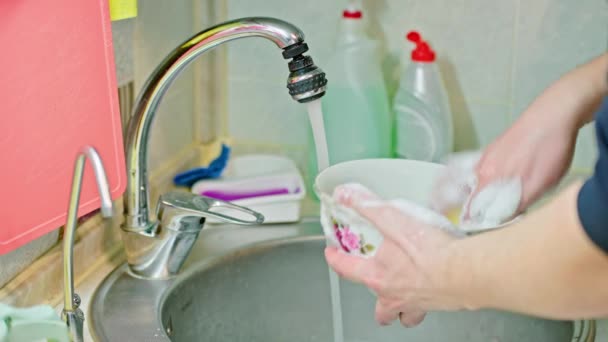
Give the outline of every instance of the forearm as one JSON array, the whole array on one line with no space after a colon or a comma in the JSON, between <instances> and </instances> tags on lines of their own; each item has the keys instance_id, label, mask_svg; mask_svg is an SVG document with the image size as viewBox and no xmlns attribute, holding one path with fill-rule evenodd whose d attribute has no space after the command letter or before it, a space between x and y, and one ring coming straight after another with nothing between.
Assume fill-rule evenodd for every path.
<instances>
[{"instance_id":1,"label":"forearm","mask_svg":"<svg viewBox=\"0 0 608 342\"><path fill-rule=\"evenodd\" d=\"M567 73L546 89L525 111L522 115L523 124L540 121L547 123L555 123L559 125L565 125L568 129L577 130L592 120L595 111L603 98L608 92L608 53L605 53Z\"/></svg>"},{"instance_id":2,"label":"forearm","mask_svg":"<svg viewBox=\"0 0 608 342\"><path fill-rule=\"evenodd\" d=\"M457 270L447 277L449 284L462 294L464 308L494 308L560 319L573 319L608 315L608 256L590 241L579 222L576 203L580 184L576 184L558 195L552 202L510 227L457 241L450 248L452 253L450 269Z\"/></svg>"}]
</instances>

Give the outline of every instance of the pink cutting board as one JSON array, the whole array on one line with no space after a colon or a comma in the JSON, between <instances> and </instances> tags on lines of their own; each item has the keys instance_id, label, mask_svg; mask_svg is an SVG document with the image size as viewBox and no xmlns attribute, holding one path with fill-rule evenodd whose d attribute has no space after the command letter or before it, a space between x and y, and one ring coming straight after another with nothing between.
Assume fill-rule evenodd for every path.
<instances>
[{"instance_id":1,"label":"pink cutting board","mask_svg":"<svg viewBox=\"0 0 608 342\"><path fill-rule=\"evenodd\" d=\"M2 192L0 203L0 254L4 254L65 224L74 162L81 146L90 145L97 149L105 165L114 199L120 196L124 190L126 181L123 147L115 74L111 29L107 0L0 0L0 188ZM87 161L79 212L80 217L100 207L92 168Z\"/></svg>"}]
</instances>

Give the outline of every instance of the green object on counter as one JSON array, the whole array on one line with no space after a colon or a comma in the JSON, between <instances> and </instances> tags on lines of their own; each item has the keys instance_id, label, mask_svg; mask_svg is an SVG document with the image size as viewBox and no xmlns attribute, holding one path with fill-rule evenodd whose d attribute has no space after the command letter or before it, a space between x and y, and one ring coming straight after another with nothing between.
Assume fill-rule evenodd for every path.
<instances>
[{"instance_id":1,"label":"green object on counter","mask_svg":"<svg viewBox=\"0 0 608 342\"><path fill-rule=\"evenodd\" d=\"M25 308L16 308L0 303L0 342L16 342L39 341L66 342L70 342L67 326L54 311L52 307L46 305L42 305Z\"/></svg>"}]
</instances>

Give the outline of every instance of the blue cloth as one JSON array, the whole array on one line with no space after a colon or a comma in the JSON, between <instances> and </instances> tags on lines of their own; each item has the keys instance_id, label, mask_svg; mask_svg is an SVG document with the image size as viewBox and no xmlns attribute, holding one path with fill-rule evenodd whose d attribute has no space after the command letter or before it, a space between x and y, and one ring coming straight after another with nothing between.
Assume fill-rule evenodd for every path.
<instances>
[{"instance_id":1,"label":"blue cloth","mask_svg":"<svg viewBox=\"0 0 608 342\"><path fill-rule=\"evenodd\" d=\"M577 203L578 215L584 229L591 240L599 247L608 253L608 97L606 97L595 116L596 135L598 155L593 176L587 180L578 194Z\"/></svg>"},{"instance_id":2,"label":"blue cloth","mask_svg":"<svg viewBox=\"0 0 608 342\"><path fill-rule=\"evenodd\" d=\"M174 184L181 186L186 186L191 187L196 182L202 179L211 179L220 177L227 164L230 154L230 148L223 144L220 155L206 167L195 168L178 174L174 177Z\"/></svg>"}]
</instances>

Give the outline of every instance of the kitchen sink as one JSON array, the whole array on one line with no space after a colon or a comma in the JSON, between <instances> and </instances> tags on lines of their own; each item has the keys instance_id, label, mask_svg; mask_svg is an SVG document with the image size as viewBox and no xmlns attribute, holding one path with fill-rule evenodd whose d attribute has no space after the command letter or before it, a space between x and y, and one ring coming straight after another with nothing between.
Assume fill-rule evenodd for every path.
<instances>
[{"instance_id":1,"label":"kitchen sink","mask_svg":"<svg viewBox=\"0 0 608 342\"><path fill-rule=\"evenodd\" d=\"M106 278L95 293L88 318L93 337L101 341L296 341L332 341L333 335L328 269L323 256L324 240L318 218L307 218L296 224L243 227L220 225L207 227L202 232L180 275L170 280L154 280L140 279L130 274L126 266L120 267ZM346 342L379 341L526 342L595 341L595 321L554 321L505 312L489 310L448 313L430 313L422 324L414 328L404 328L396 323L388 327L378 326L374 319L375 298L367 289L357 284L342 280L341 285L344 334Z\"/></svg>"}]
</instances>

